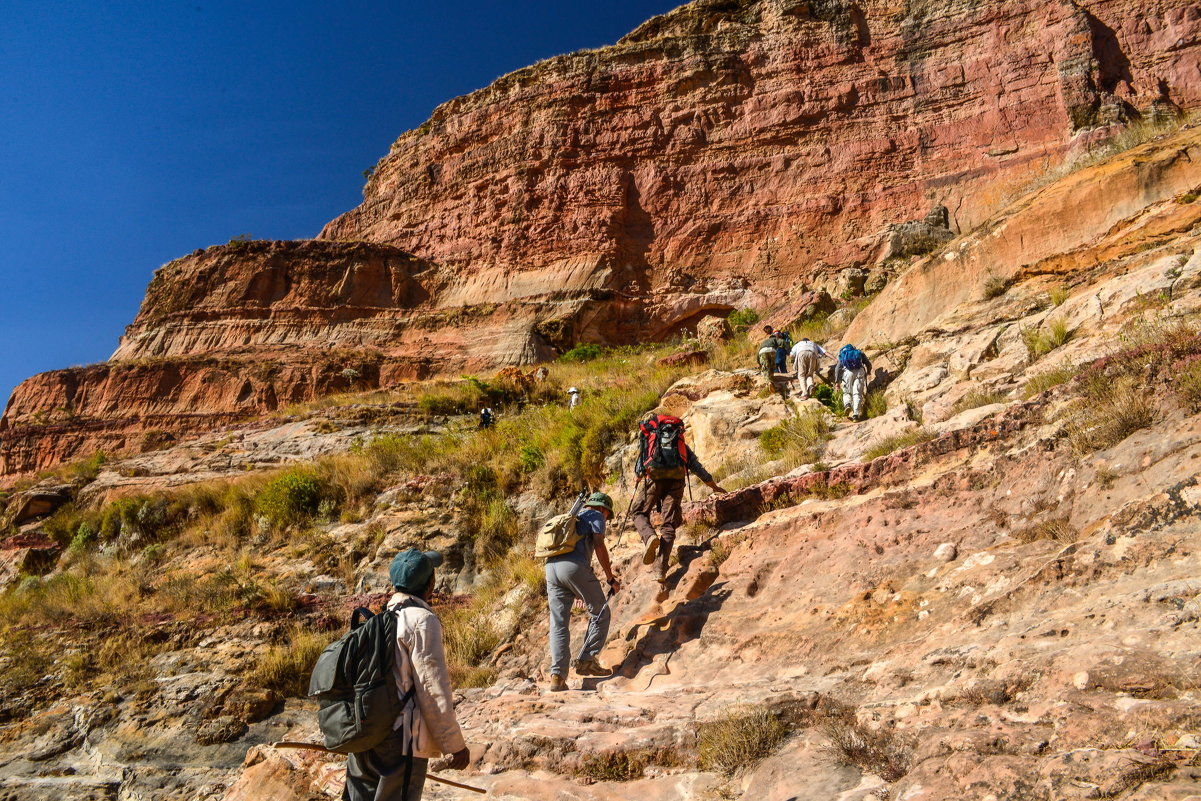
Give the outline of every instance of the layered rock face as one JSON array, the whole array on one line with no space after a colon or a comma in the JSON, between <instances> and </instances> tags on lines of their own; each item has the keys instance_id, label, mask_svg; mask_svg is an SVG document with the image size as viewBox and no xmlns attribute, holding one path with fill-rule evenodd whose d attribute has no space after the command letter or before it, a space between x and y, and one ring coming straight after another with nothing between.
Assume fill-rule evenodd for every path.
<instances>
[{"instance_id":1,"label":"layered rock face","mask_svg":"<svg viewBox=\"0 0 1201 801\"><path fill-rule=\"evenodd\" d=\"M788 308L788 297L836 270L869 265L893 252L895 224L922 217L932 205L946 206L951 231L969 232L1032 179L1121 122L1162 120L1201 102L1201 12L1188 0L1013 3L952 1L908 3L699 0L648 22L612 47L557 57L501 78L491 86L438 107L427 124L402 136L376 167L362 205L327 225L316 243L233 243L186 256L157 272L142 309L108 365L39 375L17 388L0 423L0 475L30 471L99 449L128 449L153 429L190 433L332 391L371 388L435 372L452 373L546 358L581 341L617 343L659 339L693 328L702 315L741 307Z\"/></svg>"},{"instance_id":2,"label":"layered rock face","mask_svg":"<svg viewBox=\"0 0 1201 801\"><path fill-rule=\"evenodd\" d=\"M768 2L697 2L649 22L611 48L561 56L504 77L490 87L440 106L426 125L399 138L370 179L363 205L326 226L323 238L385 241L461 270L450 295L462 302L537 297L549 291L547 275L602 274L604 285L654 303L655 294L684 280L737 276L769 288L791 287L822 269L869 260L883 226L920 216L932 203L947 205L956 230L974 228L1019 183L1054 163L1081 130L1196 105L1201 96L1199 13L1192 3L1051 2L1047 3L953 2L896 4L774 1Z\"/></svg>"}]
</instances>

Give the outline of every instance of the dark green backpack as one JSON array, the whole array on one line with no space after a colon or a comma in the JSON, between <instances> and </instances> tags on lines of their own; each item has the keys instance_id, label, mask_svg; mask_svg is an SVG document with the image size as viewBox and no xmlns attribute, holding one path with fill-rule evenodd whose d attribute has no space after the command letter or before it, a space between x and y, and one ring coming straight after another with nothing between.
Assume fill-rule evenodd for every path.
<instances>
[{"instance_id":1,"label":"dark green backpack","mask_svg":"<svg viewBox=\"0 0 1201 801\"><path fill-rule=\"evenodd\" d=\"M349 633L325 648L319 657L311 675L308 694L319 702L318 720L326 748L345 754L367 751L379 744L392 733L396 720L413 698L416 683L402 698L398 693L393 671L397 633L397 614L407 603L375 615L366 608L356 608L352 614Z\"/></svg>"}]
</instances>

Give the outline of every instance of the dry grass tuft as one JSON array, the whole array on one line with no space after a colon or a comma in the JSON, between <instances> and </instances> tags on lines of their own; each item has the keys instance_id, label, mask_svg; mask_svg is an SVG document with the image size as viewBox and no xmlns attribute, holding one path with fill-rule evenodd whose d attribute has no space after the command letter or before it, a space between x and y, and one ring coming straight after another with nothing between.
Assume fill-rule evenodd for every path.
<instances>
[{"instance_id":1,"label":"dry grass tuft","mask_svg":"<svg viewBox=\"0 0 1201 801\"><path fill-rule=\"evenodd\" d=\"M1024 385L1020 394L1022 399L1026 400L1047 390L1060 385L1070 380L1077 375L1078 370L1070 365L1064 365L1032 376Z\"/></svg>"},{"instance_id":2,"label":"dry grass tuft","mask_svg":"<svg viewBox=\"0 0 1201 801\"><path fill-rule=\"evenodd\" d=\"M858 721L852 711L847 710L842 713L829 717L822 726L823 733L831 740L827 750L837 764L857 767L888 782L894 782L906 775L911 768L913 743L885 728L873 729Z\"/></svg>"},{"instance_id":3,"label":"dry grass tuft","mask_svg":"<svg viewBox=\"0 0 1201 801\"><path fill-rule=\"evenodd\" d=\"M262 655L247 677L248 684L257 687L274 690L285 696L303 697L307 695L309 678L319 655L335 638L329 634L310 630L297 626L291 629L286 643L272 647Z\"/></svg>"},{"instance_id":4,"label":"dry grass tuft","mask_svg":"<svg viewBox=\"0 0 1201 801\"><path fill-rule=\"evenodd\" d=\"M1079 538L1079 533L1070 523L1067 518L1054 518L1036 522L1013 532L1013 537L1022 543L1029 543L1041 540L1048 540L1065 544L1074 542Z\"/></svg>"},{"instance_id":5,"label":"dry grass tuft","mask_svg":"<svg viewBox=\"0 0 1201 801\"><path fill-rule=\"evenodd\" d=\"M714 771L729 777L753 767L774 753L789 735L789 728L780 717L764 705L736 705L726 710L722 716L712 721L700 723L698 727L698 743L699 763L702 770Z\"/></svg>"},{"instance_id":6,"label":"dry grass tuft","mask_svg":"<svg viewBox=\"0 0 1201 801\"><path fill-rule=\"evenodd\" d=\"M925 427L921 427L877 440L864 454L863 459L869 461L892 453L897 450L929 441L936 436L935 432Z\"/></svg>"},{"instance_id":7,"label":"dry grass tuft","mask_svg":"<svg viewBox=\"0 0 1201 801\"><path fill-rule=\"evenodd\" d=\"M759 441L763 450L771 457L785 460L789 468L802 464L815 462L820 459L826 442L831 437L828 416L823 410L808 408L798 415L785 420L760 434Z\"/></svg>"},{"instance_id":8,"label":"dry grass tuft","mask_svg":"<svg viewBox=\"0 0 1201 801\"><path fill-rule=\"evenodd\" d=\"M974 408L1005 402L1007 398L1005 394L994 389L982 388L969 392L953 405L951 411L953 415Z\"/></svg>"},{"instance_id":9,"label":"dry grass tuft","mask_svg":"<svg viewBox=\"0 0 1201 801\"><path fill-rule=\"evenodd\" d=\"M1082 396L1067 421L1067 433L1069 441L1076 452L1083 454L1105 449L1119 443L1135 432L1152 425L1157 417L1157 411L1150 398L1150 391L1135 376L1125 375L1114 377L1094 372L1082 381Z\"/></svg>"},{"instance_id":10,"label":"dry grass tuft","mask_svg":"<svg viewBox=\"0 0 1201 801\"><path fill-rule=\"evenodd\" d=\"M590 753L584 755L577 770L578 774L594 781L606 781L627 782L642 778L647 768L653 766L674 767L680 763L673 750L664 748L655 749L644 748L631 750Z\"/></svg>"}]
</instances>

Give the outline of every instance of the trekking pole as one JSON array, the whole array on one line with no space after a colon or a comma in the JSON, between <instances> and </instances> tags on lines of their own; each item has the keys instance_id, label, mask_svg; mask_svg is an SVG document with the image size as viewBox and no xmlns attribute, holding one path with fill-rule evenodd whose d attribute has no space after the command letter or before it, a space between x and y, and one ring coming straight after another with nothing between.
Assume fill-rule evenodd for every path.
<instances>
[{"instance_id":1,"label":"trekking pole","mask_svg":"<svg viewBox=\"0 0 1201 801\"><path fill-rule=\"evenodd\" d=\"M271 743L270 747L278 749L293 749L310 750L343 756L344 754L327 748L322 745L314 743L294 742L283 741ZM487 789L464 784L429 773L425 777L436 782L481 794L487 794Z\"/></svg>"},{"instance_id":2,"label":"trekking pole","mask_svg":"<svg viewBox=\"0 0 1201 801\"><path fill-rule=\"evenodd\" d=\"M686 486L688 491L689 501L691 503L693 503L693 498L691 490L690 477L690 473L686 471Z\"/></svg>"},{"instance_id":3,"label":"trekking pole","mask_svg":"<svg viewBox=\"0 0 1201 801\"><path fill-rule=\"evenodd\" d=\"M615 538L619 538L621 535L628 520L634 500L637 494L638 487L641 481L642 477L638 475L627 509L615 534Z\"/></svg>"}]
</instances>

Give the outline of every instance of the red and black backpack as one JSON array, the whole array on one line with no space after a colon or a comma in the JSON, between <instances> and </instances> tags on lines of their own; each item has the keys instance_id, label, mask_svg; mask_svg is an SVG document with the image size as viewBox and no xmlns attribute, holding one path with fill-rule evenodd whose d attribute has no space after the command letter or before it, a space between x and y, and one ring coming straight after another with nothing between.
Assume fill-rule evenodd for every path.
<instances>
[{"instance_id":1,"label":"red and black backpack","mask_svg":"<svg viewBox=\"0 0 1201 801\"><path fill-rule=\"evenodd\" d=\"M639 473L645 473L652 478L678 475L687 465L687 450L684 438L685 425L680 418L668 415L653 415L640 424L640 468Z\"/></svg>"}]
</instances>

